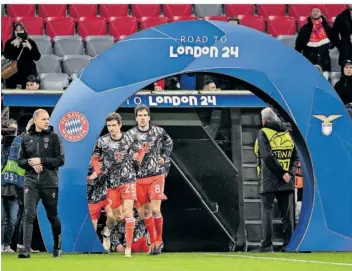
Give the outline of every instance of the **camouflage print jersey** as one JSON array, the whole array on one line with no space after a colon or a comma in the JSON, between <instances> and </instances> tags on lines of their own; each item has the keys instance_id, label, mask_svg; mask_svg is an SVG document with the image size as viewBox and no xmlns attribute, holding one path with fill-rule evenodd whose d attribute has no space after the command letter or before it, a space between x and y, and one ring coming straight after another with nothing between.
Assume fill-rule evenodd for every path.
<instances>
[{"instance_id":1,"label":"camouflage print jersey","mask_svg":"<svg viewBox=\"0 0 352 271\"><path fill-rule=\"evenodd\" d=\"M100 177L97 178L92 180L87 180L87 197L88 203L97 203L107 198L107 183L105 179ZM93 172L93 168L90 164L88 172L88 176L90 176Z\"/></svg>"},{"instance_id":2,"label":"camouflage print jersey","mask_svg":"<svg viewBox=\"0 0 352 271\"><path fill-rule=\"evenodd\" d=\"M111 232L111 251L116 251L116 246L120 244L124 246L126 245L125 234L125 222L123 221L119 221L114 227ZM137 211L134 207L134 217L136 221L133 238L133 242L139 241L138 240L143 237L146 237L147 233L146 227L144 223L140 218L138 215Z\"/></svg>"},{"instance_id":3,"label":"camouflage print jersey","mask_svg":"<svg viewBox=\"0 0 352 271\"><path fill-rule=\"evenodd\" d=\"M163 128L156 126L151 126L148 131L140 131L137 126L128 131L136 137L141 144L143 149L145 153L144 157L137 173L137 178L144 178L158 175L167 174L170 168L171 163L170 158L173 146L173 142L171 138L165 131ZM160 157L164 159L165 163L162 167L157 163Z\"/></svg>"},{"instance_id":4,"label":"camouflage print jersey","mask_svg":"<svg viewBox=\"0 0 352 271\"><path fill-rule=\"evenodd\" d=\"M130 132L122 133L120 140L115 140L111 138L110 134L100 137L95 147L94 156L102 158L102 174L100 175L107 177L107 182L108 188L113 188L125 183L135 182L136 178L136 169L137 163L133 159L133 154L137 152L141 149L141 145L136 138Z\"/></svg>"}]
</instances>

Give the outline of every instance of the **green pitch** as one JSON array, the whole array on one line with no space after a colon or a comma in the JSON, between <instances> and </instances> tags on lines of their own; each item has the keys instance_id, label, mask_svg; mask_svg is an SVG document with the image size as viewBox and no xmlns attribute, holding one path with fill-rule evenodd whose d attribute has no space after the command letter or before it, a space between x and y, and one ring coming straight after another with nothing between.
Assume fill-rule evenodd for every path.
<instances>
[{"instance_id":1,"label":"green pitch","mask_svg":"<svg viewBox=\"0 0 352 271\"><path fill-rule=\"evenodd\" d=\"M106 255L70 254L65 254L60 258L52 258L51 254L42 253L40 254L33 254L31 259L17 259L17 254L2 254L2 271L17 271L21 270L26 271L62 271L66 270L75 271L109 271L113 270L134 271L142 271L146 270L155 271L187 271L195 270L208 271L236 270L241 271L343 271L352 270L352 253L316 253L306 254L276 253L253 254L249 253L167 253L157 256L150 256L142 254L135 255L131 258L126 259L123 255L113 254Z\"/></svg>"}]
</instances>

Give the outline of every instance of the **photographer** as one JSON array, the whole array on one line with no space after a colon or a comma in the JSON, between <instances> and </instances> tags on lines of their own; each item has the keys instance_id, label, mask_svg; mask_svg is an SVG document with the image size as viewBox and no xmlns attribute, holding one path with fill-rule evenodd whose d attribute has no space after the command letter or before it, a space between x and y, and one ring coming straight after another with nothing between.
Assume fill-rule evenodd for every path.
<instances>
[{"instance_id":1,"label":"photographer","mask_svg":"<svg viewBox=\"0 0 352 271\"><path fill-rule=\"evenodd\" d=\"M22 199L22 195L21 191L23 186L24 170L18 167L17 160L21 143L21 139L16 138L17 130L17 124L15 120L10 120L2 124L1 135L1 145L2 149L1 158L2 162L1 187L1 195L2 205L1 214L2 218L1 222L2 230L2 251L11 253L15 252L10 247L11 242L14 231L19 205L18 201Z\"/></svg>"},{"instance_id":2,"label":"photographer","mask_svg":"<svg viewBox=\"0 0 352 271\"><path fill-rule=\"evenodd\" d=\"M14 25L12 38L6 42L3 54L6 59L15 60L21 55L17 63L18 72L5 81L6 87L10 89L16 89L16 85L21 85L24 90L26 87L27 78L29 75L33 75L37 76L37 72L36 65L34 61L38 61L41 56L36 44L33 40L28 38L28 34L25 28L23 23L17 23ZM20 54L22 50L22 54Z\"/></svg>"}]
</instances>

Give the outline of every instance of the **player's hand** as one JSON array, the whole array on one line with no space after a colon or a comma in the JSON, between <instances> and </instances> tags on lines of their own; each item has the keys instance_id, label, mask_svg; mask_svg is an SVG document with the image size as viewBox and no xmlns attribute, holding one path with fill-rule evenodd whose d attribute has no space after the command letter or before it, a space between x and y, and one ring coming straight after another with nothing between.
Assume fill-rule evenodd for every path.
<instances>
[{"instance_id":1,"label":"player's hand","mask_svg":"<svg viewBox=\"0 0 352 271\"><path fill-rule=\"evenodd\" d=\"M138 160L138 153L137 152L133 154L133 160Z\"/></svg>"},{"instance_id":2,"label":"player's hand","mask_svg":"<svg viewBox=\"0 0 352 271\"><path fill-rule=\"evenodd\" d=\"M158 160L158 164L160 165L164 165L165 161L161 156Z\"/></svg>"},{"instance_id":3,"label":"player's hand","mask_svg":"<svg viewBox=\"0 0 352 271\"><path fill-rule=\"evenodd\" d=\"M291 175L289 173L285 173L283 176L284 181L287 183L289 183L291 179Z\"/></svg>"},{"instance_id":4,"label":"player's hand","mask_svg":"<svg viewBox=\"0 0 352 271\"><path fill-rule=\"evenodd\" d=\"M97 178L98 176L98 174L94 171L89 177L90 180L93 180Z\"/></svg>"},{"instance_id":5,"label":"player's hand","mask_svg":"<svg viewBox=\"0 0 352 271\"><path fill-rule=\"evenodd\" d=\"M33 168L36 172L37 173L39 174L40 173L44 170L43 169L42 165L34 165Z\"/></svg>"},{"instance_id":6,"label":"player's hand","mask_svg":"<svg viewBox=\"0 0 352 271\"><path fill-rule=\"evenodd\" d=\"M32 47L28 40L26 40L26 41L22 43L23 47L27 47L30 51L32 48Z\"/></svg>"},{"instance_id":7,"label":"player's hand","mask_svg":"<svg viewBox=\"0 0 352 271\"><path fill-rule=\"evenodd\" d=\"M124 246L120 244L118 246L117 244L116 250L121 253L123 253L125 250Z\"/></svg>"},{"instance_id":8,"label":"player's hand","mask_svg":"<svg viewBox=\"0 0 352 271\"><path fill-rule=\"evenodd\" d=\"M42 164L41 163L41 158L32 158L28 160L28 164L33 167L33 166L38 165Z\"/></svg>"},{"instance_id":9,"label":"player's hand","mask_svg":"<svg viewBox=\"0 0 352 271\"><path fill-rule=\"evenodd\" d=\"M11 42L11 43L13 46L18 48L20 45L22 41L22 39L18 37Z\"/></svg>"}]
</instances>

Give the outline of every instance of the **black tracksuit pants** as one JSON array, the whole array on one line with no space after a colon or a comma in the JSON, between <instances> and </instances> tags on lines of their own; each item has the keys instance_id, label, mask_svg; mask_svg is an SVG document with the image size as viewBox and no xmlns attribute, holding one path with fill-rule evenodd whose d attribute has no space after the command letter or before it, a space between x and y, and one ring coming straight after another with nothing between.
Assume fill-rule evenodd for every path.
<instances>
[{"instance_id":1,"label":"black tracksuit pants","mask_svg":"<svg viewBox=\"0 0 352 271\"><path fill-rule=\"evenodd\" d=\"M36 216L37 208L40 198L45 208L48 219L51 224L53 236L54 244L54 250L61 249L61 224L59 219L57 210L58 200L58 188L45 188L25 187L24 192L24 205L25 209L24 224L24 244L25 248L29 253L31 245L33 230L33 223Z\"/></svg>"},{"instance_id":2,"label":"black tracksuit pants","mask_svg":"<svg viewBox=\"0 0 352 271\"><path fill-rule=\"evenodd\" d=\"M262 243L263 248L271 247L272 245L273 220L274 198L276 198L278 202L278 206L280 210L282 223L283 235L284 242L283 243L283 247L286 247L290 240L293 232L294 219L293 214L293 192L277 192L275 193L264 193L261 195L262 201L262 212L263 210L262 218L262 222L264 239Z\"/></svg>"}]
</instances>

